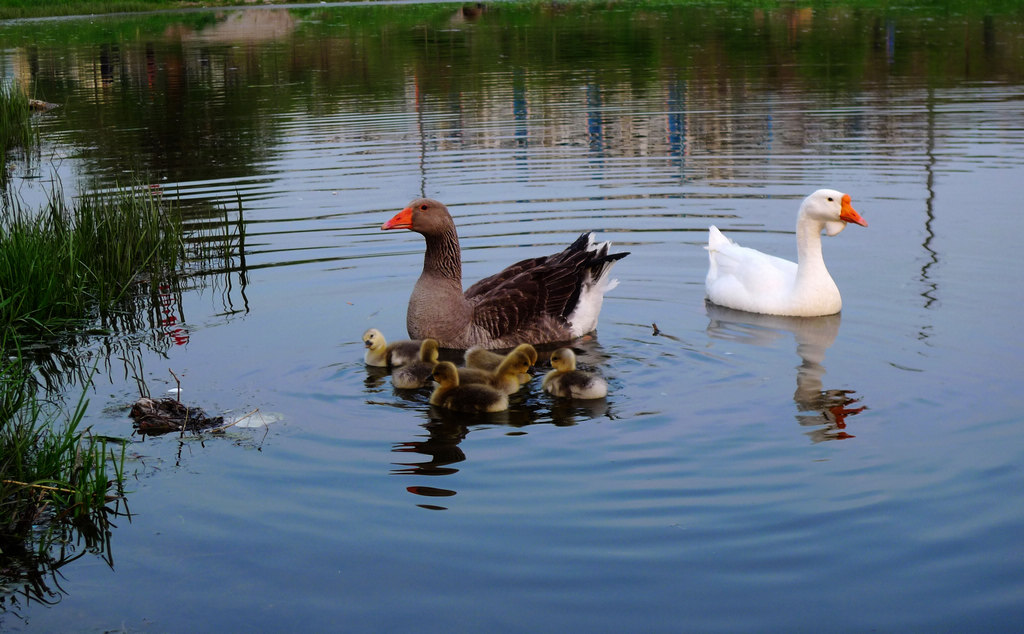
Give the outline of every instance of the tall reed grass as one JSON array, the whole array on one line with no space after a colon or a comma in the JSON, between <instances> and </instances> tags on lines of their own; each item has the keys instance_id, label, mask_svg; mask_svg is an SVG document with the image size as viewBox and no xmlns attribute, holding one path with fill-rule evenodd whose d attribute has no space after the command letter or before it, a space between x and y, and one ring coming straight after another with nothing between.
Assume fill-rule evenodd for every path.
<instances>
[{"instance_id":1,"label":"tall reed grass","mask_svg":"<svg viewBox=\"0 0 1024 634\"><path fill-rule=\"evenodd\" d=\"M54 194L42 209L30 211L7 197L0 220L0 584L8 573L32 575L6 559L10 552L35 553L26 562L50 561L47 554L55 540L65 539L71 526L82 536L105 536L112 511L107 502L120 498L124 479L124 443L94 436L81 426L87 403L84 396L69 412L55 406L41 388L26 351L38 342L80 331L110 315L139 309L138 297L153 290L159 280L176 275L184 253L179 210L148 187L120 187L110 191L82 195L69 206L62 193Z\"/></svg>"},{"instance_id":2,"label":"tall reed grass","mask_svg":"<svg viewBox=\"0 0 1024 634\"><path fill-rule=\"evenodd\" d=\"M0 81L0 185L5 182L8 172L8 159L13 150L20 149L24 152L26 156L31 156L31 151L36 141L36 131L31 121L31 114L28 97L22 90L19 84L14 82Z\"/></svg>"},{"instance_id":3,"label":"tall reed grass","mask_svg":"<svg viewBox=\"0 0 1024 634\"><path fill-rule=\"evenodd\" d=\"M44 209L30 212L15 203L0 220L0 328L23 334L50 333L67 327L76 321L92 319L115 310L129 288L148 277L158 277L175 271L183 254L179 212L174 206L165 204L158 193L144 187L131 187L81 196L70 209L62 194L52 195Z\"/></svg>"},{"instance_id":4,"label":"tall reed grass","mask_svg":"<svg viewBox=\"0 0 1024 634\"><path fill-rule=\"evenodd\" d=\"M117 448L110 447L111 439L95 437L80 427L88 402L83 396L71 412L65 412L52 403L38 398L33 383L24 376L25 368L16 358L0 361L0 389L4 411L0 413L0 518L0 545L32 535L41 526L65 522L94 525L106 523L107 503L123 494L124 444L119 442Z\"/></svg>"}]
</instances>

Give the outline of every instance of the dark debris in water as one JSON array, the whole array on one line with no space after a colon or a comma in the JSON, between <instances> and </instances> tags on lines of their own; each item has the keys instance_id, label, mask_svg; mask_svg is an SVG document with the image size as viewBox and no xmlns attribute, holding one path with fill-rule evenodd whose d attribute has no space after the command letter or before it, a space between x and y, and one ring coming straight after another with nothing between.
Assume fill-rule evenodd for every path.
<instances>
[{"instance_id":1,"label":"dark debris in water","mask_svg":"<svg viewBox=\"0 0 1024 634\"><path fill-rule=\"evenodd\" d=\"M186 406L174 398L165 398L155 399L147 397L141 397L133 405L129 415L138 431L143 434L157 435L171 432L198 431L221 426L223 422L223 416L209 417L202 408Z\"/></svg>"}]
</instances>

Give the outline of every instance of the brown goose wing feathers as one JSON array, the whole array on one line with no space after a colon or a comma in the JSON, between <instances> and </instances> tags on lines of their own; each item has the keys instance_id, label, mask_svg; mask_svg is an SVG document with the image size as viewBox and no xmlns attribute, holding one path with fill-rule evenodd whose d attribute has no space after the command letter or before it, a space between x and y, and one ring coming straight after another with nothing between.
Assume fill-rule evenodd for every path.
<instances>
[{"instance_id":1,"label":"brown goose wing feathers","mask_svg":"<svg viewBox=\"0 0 1024 634\"><path fill-rule=\"evenodd\" d=\"M568 319L579 303L581 293L586 285L600 279L606 269L629 252L609 254L607 244L597 249L588 248L592 242L591 233L585 232L565 250L557 254L523 260L494 275L476 282L466 290L465 297L474 307L473 322L497 339L522 331L562 328L568 326Z\"/></svg>"}]
</instances>

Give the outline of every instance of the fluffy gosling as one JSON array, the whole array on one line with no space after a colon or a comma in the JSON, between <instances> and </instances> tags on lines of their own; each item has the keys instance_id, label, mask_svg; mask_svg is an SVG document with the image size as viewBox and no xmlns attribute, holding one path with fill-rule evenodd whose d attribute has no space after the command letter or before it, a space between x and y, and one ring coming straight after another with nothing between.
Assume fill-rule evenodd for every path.
<instances>
[{"instance_id":1,"label":"fluffy gosling","mask_svg":"<svg viewBox=\"0 0 1024 634\"><path fill-rule=\"evenodd\" d=\"M366 349L364 356L364 362L368 365L379 367L398 367L416 361L419 357L420 346L422 342L417 340L401 340L388 344L383 334L377 328L370 328L362 335L362 340Z\"/></svg>"},{"instance_id":2,"label":"fluffy gosling","mask_svg":"<svg viewBox=\"0 0 1024 634\"><path fill-rule=\"evenodd\" d=\"M430 396L430 404L455 411L470 413L487 412L499 412L508 409L508 399L506 395L487 385L481 384L460 385L458 372L456 366L450 362L445 361L437 364L433 371L433 378L439 385Z\"/></svg>"},{"instance_id":3,"label":"fluffy gosling","mask_svg":"<svg viewBox=\"0 0 1024 634\"><path fill-rule=\"evenodd\" d=\"M553 369L545 375L542 384L543 390L557 397L566 397L578 399L593 399L602 398L607 395L607 382L599 376L576 369L576 358L574 352L568 348L559 348L552 353L551 362Z\"/></svg>"},{"instance_id":4,"label":"fluffy gosling","mask_svg":"<svg viewBox=\"0 0 1024 634\"><path fill-rule=\"evenodd\" d=\"M414 389L424 387L432 378L433 369L438 364L439 350L438 342L434 339L424 339L420 346L419 357L416 361L400 366L393 371L391 378L394 387L401 389Z\"/></svg>"}]
</instances>

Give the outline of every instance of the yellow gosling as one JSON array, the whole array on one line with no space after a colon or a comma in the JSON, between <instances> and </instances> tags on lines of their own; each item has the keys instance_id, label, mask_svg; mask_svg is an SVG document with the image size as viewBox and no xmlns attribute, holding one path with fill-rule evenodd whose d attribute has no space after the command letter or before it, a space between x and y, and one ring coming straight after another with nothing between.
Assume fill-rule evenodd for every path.
<instances>
[{"instance_id":1,"label":"yellow gosling","mask_svg":"<svg viewBox=\"0 0 1024 634\"><path fill-rule=\"evenodd\" d=\"M377 328L370 328L362 335L362 340L366 349L364 356L364 362L368 365L379 367L398 367L416 361L419 357L420 346L422 342L417 340L401 340L388 344L383 334Z\"/></svg>"},{"instance_id":2,"label":"yellow gosling","mask_svg":"<svg viewBox=\"0 0 1024 634\"><path fill-rule=\"evenodd\" d=\"M438 363L433 372L433 378L439 384L430 397L430 404L455 411L470 413L487 412L499 412L508 409L508 399L506 395L487 385L481 384L460 385L458 371L455 365L447 361Z\"/></svg>"},{"instance_id":3,"label":"yellow gosling","mask_svg":"<svg viewBox=\"0 0 1024 634\"><path fill-rule=\"evenodd\" d=\"M415 389L423 387L432 379L432 372L438 362L439 352L438 342L433 339L425 339L420 346L419 357L416 361L397 368L392 372L391 379L394 387L401 389Z\"/></svg>"},{"instance_id":4,"label":"yellow gosling","mask_svg":"<svg viewBox=\"0 0 1024 634\"><path fill-rule=\"evenodd\" d=\"M505 357L494 371L488 371L476 368L458 368L460 384L486 384L507 395L513 394L518 391L523 383L520 377L524 374L529 377L528 371L531 364L526 354L522 352L514 351Z\"/></svg>"},{"instance_id":5,"label":"yellow gosling","mask_svg":"<svg viewBox=\"0 0 1024 634\"><path fill-rule=\"evenodd\" d=\"M576 356L570 348L559 348L552 353L551 362L553 369L545 375L542 384L543 390L557 397L565 397L579 399L593 399L602 398L607 395L607 382L599 376L576 369Z\"/></svg>"},{"instance_id":6,"label":"yellow gosling","mask_svg":"<svg viewBox=\"0 0 1024 634\"><path fill-rule=\"evenodd\" d=\"M466 367L475 368L492 372L496 371L501 362L513 353L525 354L530 366L536 365L538 353L532 345L525 343L519 345L508 354L504 355L490 351L480 346L474 346L467 350L464 356ZM533 377L527 372L520 373L519 380L521 384L528 383Z\"/></svg>"}]
</instances>

